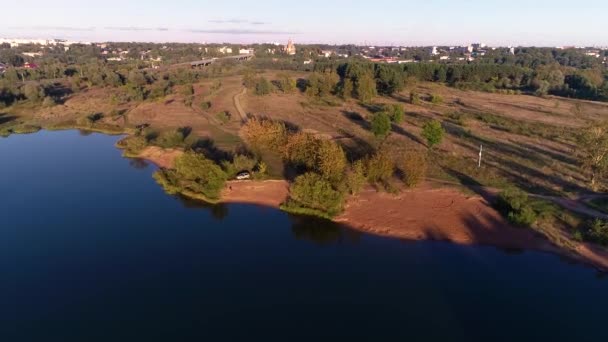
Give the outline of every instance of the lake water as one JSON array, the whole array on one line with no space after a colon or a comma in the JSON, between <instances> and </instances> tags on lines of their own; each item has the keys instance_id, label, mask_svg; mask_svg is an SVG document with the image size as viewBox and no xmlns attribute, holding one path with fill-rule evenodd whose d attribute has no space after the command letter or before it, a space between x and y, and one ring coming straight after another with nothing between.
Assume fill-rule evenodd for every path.
<instances>
[{"instance_id":1,"label":"lake water","mask_svg":"<svg viewBox=\"0 0 608 342\"><path fill-rule=\"evenodd\" d=\"M607 341L608 280L590 268L550 254L529 251L507 252L491 247L469 247L440 242L408 242L366 235L325 222L293 217L273 209L248 205L206 206L166 195L150 176L156 168L146 163L122 158L120 151L113 146L119 137L73 132L42 132L32 135L12 136L0 141L0 341L321 341L325 340L398 341L533 341Z\"/></svg>"}]
</instances>

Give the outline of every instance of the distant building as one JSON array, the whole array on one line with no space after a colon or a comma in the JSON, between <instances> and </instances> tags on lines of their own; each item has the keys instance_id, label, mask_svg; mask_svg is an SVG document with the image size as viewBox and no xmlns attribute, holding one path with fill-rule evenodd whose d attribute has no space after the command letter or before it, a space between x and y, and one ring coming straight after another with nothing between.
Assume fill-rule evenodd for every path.
<instances>
[{"instance_id":1,"label":"distant building","mask_svg":"<svg viewBox=\"0 0 608 342\"><path fill-rule=\"evenodd\" d=\"M483 43L475 43L473 44L472 45L473 49L483 49L487 47L487 45Z\"/></svg>"},{"instance_id":2,"label":"distant building","mask_svg":"<svg viewBox=\"0 0 608 342\"><path fill-rule=\"evenodd\" d=\"M436 46L433 46L431 49L430 54L434 56L438 54L438 50Z\"/></svg>"},{"instance_id":3,"label":"distant building","mask_svg":"<svg viewBox=\"0 0 608 342\"><path fill-rule=\"evenodd\" d=\"M440 60L448 60L451 58L448 56L442 56L441 55Z\"/></svg>"},{"instance_id":4,"label":"distant building","mask_svg":"<svg viewBox=\"0 0 608 342\"><path fill-rule=\"evenodd\" d=\"M0 74L4 73L6 71L7 67L5 64L1 63L0 64Z\"/></svg>"},{"instance_id":5,"label":"distant building","mask_svg":"<svg viewBox=\"0 0 608 342\"><path fill-rule=\"evenodd\" d=\"M296 53L296 49L295 45L291 39L289 39L288 44L285 46L284 51L286 54L291 55L295 55Z\"/></svg>"},{"instance_id":6,"label":"distant building","mask_svg":"<svg viewBox=\"0 0 608 342\"><path fill-rule=\"evenodd\" d=\"M333 51L329 50L323 50L320 55L327 58L331 57L334 53Z\"/></svg>"},{"instance_id":7,"label":"distant building","mask_svg":"<svg viewBox=\"0 0 608 342\"><path fill-rule=\"evenodd\" d=\"M33 63L26 62L24 65L24 68L29 69L37 69L38 67L39 66Z\"/></svg>"},{"instance_id":8,"label":"distant building","mask_svg":"<svg viewBox=\"0 0 608 342\"><path fill-rule=\"evenodd\" d=\"M255 50L251 48L247 49L239 49L239 54L244 55L251 54L251 55L255 53Z\"/></svg>"},{"instance_id":9,"label":"distant building","mask_svg":"<svg viewBox=\"0 0 608 342\"><path fill-rule=\"evenodd\" d=\"M43 55L43 53L41 52L23 52L25 53L21 53L25 56L33 58L35 57L39 57Z\"/></svg>"},{"instance_id":10,"label":"distant building","mask_svg":"<svg viewBox=\"0 0 608 342\"><path fill-rule=\"evenodd\" d=\"M515 55L515 49L514 47L510 47L509 49L509 53L512 55Z\"/></svg>"},{"instance_id":11,"label":"distant building","mask_svg":"<svg viewBox=\"0 0 608 342\"><path fill-rule=\"evenodd\" d=\"M219 50L218 51L223 54L232 54L233 51L231 47L224 46L224 47L219 48Z\"/></svg>"}]
</instances>

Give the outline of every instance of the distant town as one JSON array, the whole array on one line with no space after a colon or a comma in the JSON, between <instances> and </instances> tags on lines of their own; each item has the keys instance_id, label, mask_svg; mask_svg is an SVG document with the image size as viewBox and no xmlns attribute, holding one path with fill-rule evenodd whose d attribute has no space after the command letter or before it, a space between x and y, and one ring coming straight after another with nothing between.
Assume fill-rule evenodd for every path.
<instances>
[{"instance_id":1,"label":"distant town","mask_svg":"<svg viewBox=\"0 0 608 342\"><path fill-rule=\"evenodd\" d=\"M298 45L290 39L286 44L268 43L244 45L236 44L176 43L159 44L147 43L114 43L110 42L98 43L57 39L22 39L0 38L0 48L14 50L20 58L15 58L13 63L0 63L0 72L4 72L9 66L36 69L46 55L52 55L58 51L67 52L73 49L81 50L85 48L109 62L118 62L139 60L147 62L150 68L158 68L165 64L182 63L202 59L244 55L274 58L289 56L296 62L304 66L310 66L319 61L359 58L378 63L398 64L428 62L449 63L496 62L500 59L507 59L512 56L527 52L531 49L539 49L547 51L569 51L594 60L593 64L608 64L608 47L598 47L559 46L548 48L513 47L492 47L482 43L473 43L463 46L428 46L424 47L390 46L329 45L317 44Z\"/></svg>"}]
</instances>

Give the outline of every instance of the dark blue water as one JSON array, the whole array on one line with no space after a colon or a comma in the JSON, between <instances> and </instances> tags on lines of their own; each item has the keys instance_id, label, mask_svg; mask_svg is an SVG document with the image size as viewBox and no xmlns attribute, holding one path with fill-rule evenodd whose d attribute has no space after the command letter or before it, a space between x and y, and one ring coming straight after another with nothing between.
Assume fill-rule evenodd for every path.
<instances>
[{"instance_id":1,"label":"dark blue water","mask_svg":"<svg viewBox=\"0 0 608 342\"><path fill-rule=\"evenodd\" d=\"M562 341L607 341L608 281L589 267L568 262L555 255L532 252L509 253L490 247L467 247L438 242L408 242L365 235L327 223L292 217L273 209L244 205L208 207L166 195L151 178L154 167L140 161L124 159L113 145L117 137L66 131L0 138L0 341L322 341L326 340L397 341L514 341L539 340Z\"/></svg>"}]
</instances>

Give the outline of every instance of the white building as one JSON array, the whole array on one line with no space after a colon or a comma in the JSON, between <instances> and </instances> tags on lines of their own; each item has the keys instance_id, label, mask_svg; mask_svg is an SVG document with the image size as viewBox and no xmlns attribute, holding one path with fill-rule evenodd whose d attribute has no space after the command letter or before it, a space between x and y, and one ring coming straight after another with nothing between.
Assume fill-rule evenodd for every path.
<instances>
[{"instance_id":1,"label":"white building","mask_svg":"<svg viewBox=\"0 0 608 342\"><path fill-rule=\"evenodd\" d=\"M255 51L253 48L243 49L241 49L243 48L239 49L239 54L244 55L242 54L252 55L256 52Z\"/></svg>"},{"instance_id":2,"label":"white building","mask_svg":"<svg viewBox=\"0 0 608 342\"><path fill-rule=\"evenodd\" d=\"M231 47L224 46L224 47L219 48L219 50L218 51L223 54L232 54L233 51Z\"/></svg>"}]
</instances>

